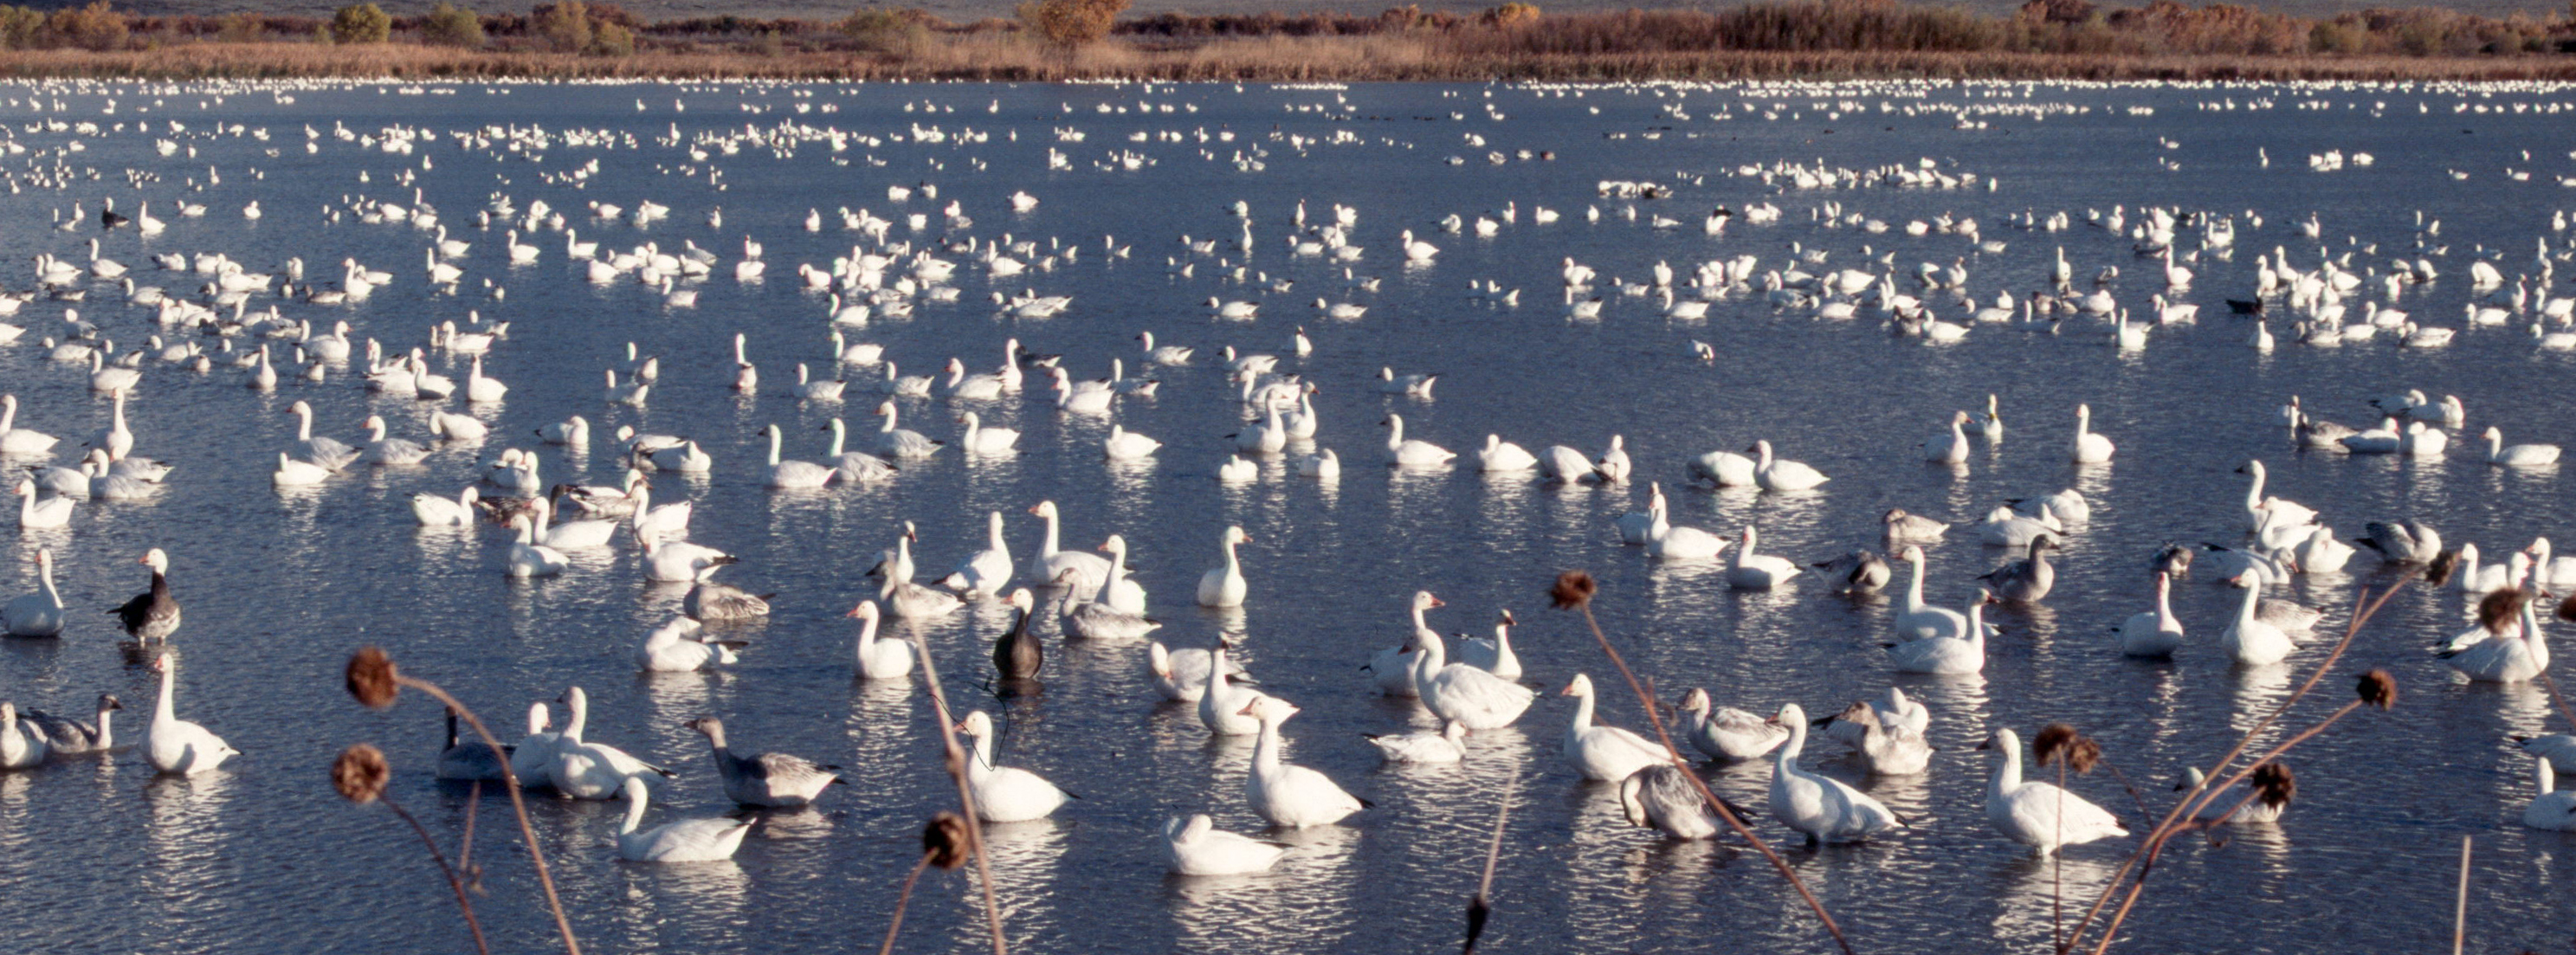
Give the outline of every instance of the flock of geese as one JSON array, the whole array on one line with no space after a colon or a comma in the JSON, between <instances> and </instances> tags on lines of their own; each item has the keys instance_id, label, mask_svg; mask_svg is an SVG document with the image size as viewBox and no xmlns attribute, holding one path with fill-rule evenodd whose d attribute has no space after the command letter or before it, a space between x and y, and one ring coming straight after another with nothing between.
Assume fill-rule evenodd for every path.
<instances>
[{"instance_id":1,"label":"flock of geese","mask_svg":"<svg viewBox=\"0 0 2576 955\"><path fill-rule=\"evenodd\" d=\"M580 573L570 554L630 547L645 580L687 586L682 612L640 638L631 657L639 672L689 672L735 664L745 646L724 625L770 614L769 597L715 579L739 559L690 537L694 502L655 497L655 473L709 474L716 455L688 436L600 429L579 413L534 429L497 433L487 420L511 388L484 368L514 350L508 321L439 322L395 343L360 335L330 310L395 286L455 293L479 232L515 264L560 259L589 282L641 284L681 309L710 276L762 277L764 246L745 236L738 254L645 243L621 250L579 236L670 216L666 205L561 207L503 193L454 223L415 189L406 198L344 197L324 217L417 234L426 262L417 279L347 262L258 273L222 252L157 255L149 268L114 262L103 242L170 228L146 207L59 219L86 253L36 258L33 294L0 298L0 315L59 310L26 326L0 323L0 347L39 354L58 371L12 387L84 389L110 400L104 427L60 439L0 394L0 453L17 465L18 524L29 535L78 533L84 509L151 497L192 471L239 462L154 459L124 409L214 379L256 392L341 386L421 400L418 424L369 415L356 441L319 434L312 405L294 400L295 438L260 459L279 489L326 485L380 468L418 468L464 480L454 493L421 492L405 505L422 527L506 527L502 573L522 579ZM976 234L967 203L926 183L887 190L900 214L809 210L800 227L849 233L850 254L796 266L794 284L824 299L829 348L785 375L756 367L740 334L729 362L666 363L630 344L602 370L604 408L647 408L668 374L829 407L856 400L880 421L854 432L837 416L820 459L794 457L785 429L768 423L758 483L778 490L881 486L924 458L1022 455L1019 433L979 415L1015 401L1113 423L1093 449L1108 461L1152 461L1175 447L1114 422L1123 401L1158 393L1151 370L1216 364L1223 386L1162 396L1240 409L1215 479L1260 480L1260 461L1286 459L1303 480L1339 481L1346 462L1426 472L1458 469L1625 490L1643 482L1642 507L1603 527L1651 562L1715 564L1726 587L1876 593L1897 583L1883 632L1887 672L1956 677L1985 669L1991 605L2044 603L2058 581L2052 554L2086 527L2093 504L2072 488L1997 503L1974 522L1889 510L1871 530L1883 545L1812 562L1764 552L1761 528L1705 529L1676 523L1663 479L1782 495L1816 492L1832 478L1783 452L1794 436L1642 466L1614 434L1595 452L1557 444L1534 451L1492 433L1457 453L1388 412L1365 444L1319 419L1313 382L1288 370L1330 362L1301 328L1281 354L1200 350L1144 332L1095 379L1013 341L988 360L901 356L912 376L868 333L870 322L961 299L960 279L1038 277L1076 262L1088 244ZM1241 805L1275 828L1330 826L1373 807L1328 774L1287 760L1285 727L1301 711L1216 646L1166 646L1120 535L1069 550L1057 502L1027 506L1037 545L1015 553L1012 517L997 509L948 574L917 568L918 529L904 523L874 564L875 596L854 605L853 673L872 682L913 679L916 645L880 627L945 619L982 600L1010 611L989 658L1002 691L1047 672L1049 650L1031 621L1052 613L1066 639L1128 648L1162 699L1192 712L1208 734L1254 739ZM2132 323L2116 296L2117 267L2080 277L2058 249L2047 289L1971 297L1966 257L1906 270L1889 253L1846 264L1799 245L1778 263L1748 253L1624 281L1567 258L1560 279L1569 319L1601 321L1619 299L1652 300L1662 316L1704 321L1710 303L1743 302L1826 321L1877 320L1899 335L1954 342L1978 325L2044 324L2052 334L2097 315L2117 350L2145 348L2152 327L2202 321L2182 300L2261 218L2180 208L2007 216L2007 227L2036 236L2092 227L2128 243L2159 293L2150 322ZM2241 539L2140 554L2155 582L2155 603L2107 626L2106 652L2161 658L2202 644L2171 608L2172 586L2186 576L2239 587L2242 598L2205 645L2238 666L2278 666L2312 637L2325 612L2272 596L2302 574L2335 573L2365 554L2458 593L2476 622L2434 648L2444 663L2475 682L2529 682L2548 667L2545 596L2576 589L2576 558L2535 539L2500 562L2411 519L2337 530L2314 508L2272 494L2263 461L2245 462ZM1477 734L1519 725L1546 685L1572 700L1558 752L1573 773L1612 786L1629 822L1689 841L1724 829L1661 744L1600 719L1588 674L1532 674L1512 648L1513 614L1499 610L1491 636L1450 643L1426 616L1445 603L1427 590L1411 597L1409 634L1362 661L1366 690L1415 700L1438 726L1368 737L1389 763L1470 760ZM1805 767L1811 734L1849 750L1876 777L1926 774L1934 711L1895 687L1813 718L1797 701L1730 706L1696 688L1673 705L1679 737L1714 761L1769 760L1768 817L1820 844L1885 838L1912 823L1855 785ZM626 800L615 843L623 859L667 864L732 858L759 813L645 823L653 796L683 775L604 741L579 685L528 706L524 736L497 750L448 730L438 778L516 782L578 800ZM2292 314L2294 341L2335 348L2385 335L2405 348L2444 348L2454 334L2396 307L2445 272L2438 222L2421 222L2409 250L2358 245L2301 270L2283 247L2257 256L2246 299L2227 303L2257 348L2273 348L2270 319ZM2494 468L2554 467L2558 446L2508 443L2455 396L2411 391L2368 400L2376 423L2339 425L2292 396L2280 412L2288 446L2322 453L2438 457L2479 427L2469 451ZM239 754L210 729L177 717L174 654L182 619L165 552L140 554L150 586L114 613L160 682L139 749L158 773L206 773ZM2022 737L1995 726L1984 813L1994 832L2039 854L2130 833L2108 809L2025 773ZM2509 280L2482 251L2464 270L2475 297L2456 332L2521 323L2544 349L2576 348L2576 300L2550 294L2569 245L2543 237L2528 266ZM836 765L781 752L738 753L714 715L695 719L727 799L758 810L807 807L847 780ZM1001 764L990 714L958 716L974 813L991 824L1044 819L1073 796L1034 770ZM0 703L0 770L117 751L110 694L85 719ZM1270 870L1290 848L1216 827L1205 812L1172 817L1159 832L1174 873L1223 876ZM404 153L442 138L489 151L633 134L495 127L451 132L306 128L304 138ZM34 552L34 590L0 605L0 631L25 640L77 636L90 609L65 605L50 546ZM1926 545L1962 538L2017 553L1956 606L1933 604ZM2120 450L2081 404L2051 411L2028 446L2078 468L2114 467ZM1958 466L2005 435L2004 403L1989 394L1981 412L1955 411L1907 454ZM1340 205L1314 216L1299 202L1284 234L1294 255L1364 263L1359 212ZM1751 167L1736 174L1785 196L1818 186L1956 188L1962 181L1864 170ZM1184 279L1202 264L1277 296L1287 280L1245 276L1257 222L1241 203L1236 242L1184 238L1168 269ZM1203 608L1239 608L1250 598L1246 527L1225 525L1190 599ZM748 127L680 134L658 141L693 157L803 148L846 133ZM2526 824L2576 831L2576 792L2555 792L2552 771L2576 765L2576 735L2530 739L2539 785ZM1987 255L2003 246L1969 219L1881 223L1822 199L1807 211L1817 228L1961 236ZM606 473L568 480L541 473L547 449L612 448ZM1391 407L1430 399L1440 376L1381 367L1373 381ZM1406 269L1438 263L1438 234L1471 228L1457 216L1394 239ZM1072 309L1068 296L992 292L998 315L1033 320ZM1711 212L1700 229L1722 237L1783 221L1777 205ZM1653 192L1606 182L1586 218L1634 217ZM2232 824L2277 820L2285 803L2220 800ZM1207 301L1211 322L1253 321L1265 301ZM1480 237L1520 223L1515 206L1474 219ZM1357 322L1367 307L1316 299L1318 316ZM1519 291L1478 279L1479 298L1516 307ZM907 408L946 411L932 435ZM2293 225L2308 242L2328 242L2315 218ZM451 447L473 452L472 473L454 473ZM1001 203L1025 213L1040 200L1018 191ZM1375 289L1348 264L1346 293ZM1692 340L1687 355L1714 361L1717 346Z\"/></svg>"}]
</instances>

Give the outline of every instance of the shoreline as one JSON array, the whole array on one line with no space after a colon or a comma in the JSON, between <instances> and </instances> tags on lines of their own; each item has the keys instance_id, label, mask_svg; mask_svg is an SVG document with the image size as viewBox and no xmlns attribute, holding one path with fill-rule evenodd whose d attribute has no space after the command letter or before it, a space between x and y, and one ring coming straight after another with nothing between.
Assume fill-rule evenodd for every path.
<instances>
[{"instance_id":1,"label":"shoreline","mask_svg":"<svg viewBox=\"0 0 2576 955\"><path fill-rule=\"evenodd\" d=\"M1152 47L1113 40L1069 51L1011 42L945 44L907 56L818 51L775 54L642 51L622 58L546 52L480 51L402 44L321 45L306 43L189 44L137 51L15 50L0 52L0 79L200 80L213 79L569 80L1060 81L1107 80L1290 82L1341 81L1604 81L1803 79L1914 79L2123 81L2576 81L2576 57L2237 56L2195 55L2139 56L1985 52L1849 51L1763 51L1461 54L1369 37L1274 37Z\"/></svg>"}]
</instances>

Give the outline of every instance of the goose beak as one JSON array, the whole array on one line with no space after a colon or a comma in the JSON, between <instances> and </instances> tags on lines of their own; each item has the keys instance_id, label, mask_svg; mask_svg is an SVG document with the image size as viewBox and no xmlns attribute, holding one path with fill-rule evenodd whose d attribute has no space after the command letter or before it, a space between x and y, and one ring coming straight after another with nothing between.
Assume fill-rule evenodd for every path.
<instances>
[{"instance_id":1,"label":"goose beak","mask_svg":"<svg viewBox=\"0 0 2576 955\"><path fill-rule=\"evenodd\" d=\"M1430 606L1434 608L1447 607L1446 603L1435 596L1430 599Z\"/></svg>"},{"instance_id":2,"label":"goose beak","mask_svg":"<svg viewBox=\"0 0 2576 955\"><path fill-rule=\"evenodd\" d=\"M1500 622L1505 625L1516 625L1516 618L1507 610L1501 612L1500 617Z\"/></svg>"},{"instance_id":3,"label":"goose beak","mask_svg":"<svg viewBox=\"0 0 2576 955\"><path fill-rule=\"evenodd\" d=\"M1986 741L1982 741L1973 748L1974 750L1983 751L1991 749L1992 747L1991 739Z\"/></svg>"},{"instance_id":4,"label":"goose beak","mask_svg":"<svg viewBox=\"0 0 2576 955\"><path fill-rule=\"evenodd\" d=\"M862 616L859 607L855 607L846 613L844 618L856 618Z\"/></svg>"}]
</instances>

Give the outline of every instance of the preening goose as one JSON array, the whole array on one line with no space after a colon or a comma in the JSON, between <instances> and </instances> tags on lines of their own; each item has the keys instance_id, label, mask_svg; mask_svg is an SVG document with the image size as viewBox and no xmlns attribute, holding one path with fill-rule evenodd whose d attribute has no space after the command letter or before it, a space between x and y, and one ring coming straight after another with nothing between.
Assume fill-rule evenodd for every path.
<instances>
[{"instance_id":1,"label":"preening goose","mask_svg":"<svg viewBox=\"0 0 2576 955\"><path fill-rule=\"evenodd\" d=\"M1718 833L1720 820L1681 768L1665 762L1642 768L1619 782L1618 795L1626 820L1633 826L1657 828L1675 839L1694 840L1712 837Z\"/></svg>"}]
</instances>

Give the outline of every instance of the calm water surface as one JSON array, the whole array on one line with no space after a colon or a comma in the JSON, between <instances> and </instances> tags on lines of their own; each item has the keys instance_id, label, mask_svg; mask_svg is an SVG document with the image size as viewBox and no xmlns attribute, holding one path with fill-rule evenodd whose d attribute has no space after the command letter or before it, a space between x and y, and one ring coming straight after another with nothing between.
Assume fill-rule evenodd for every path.
<instances>
[{"instance_id":1,"label":"calm water surface","mask_svg":"<svg viewBox=\"0 0 2576 955\"><path fill-rule=\"evenodd\" d=\"M1519 780L1496 889L1491 951L1820 951L1823 938L1761 858L1727 842L1680 844L1623 823L1610 787L1582 784L1557 751L1571 706L1552 695L1451 768L1383 768L1360 734L1431 725L1416 705L1372 696L1357 666L1405 636L1410 593L1437 592L1436 628L1481 633L1508 607L1534 685L1594 674L1610 723L1645 723L1576 618L1543 609L1545 583L1565 567L1600 575L1602 624L1667 698L1704 685L1724 704L1829 712L1895 683L1929 703L1937 754L1924 777L1874 780L1827 743L1807 759L1918 821L1882 843L1814 850L1759 821L1866 952L2044 951L2054 885L2089 899L2134 843L2114 840L2038 863L1983 822L1988 731L2075 722L2161 813L2174 772L2211 758L2292 689L2297 669L2236 669L2212 645L2239 593L2192 580L2174 592L2192 643L2168 663L2120 658L2108 631L2153 598L2144 562L2162 542L2238 539L2246 459L2349 536L2366 520L2417 518L2499 556L2539 533L2574 539L2558 470L2296 453L2275 410L2294 392L2322 417L2361 423L2367 398L2421 387L2522 442L2576 438L2566 355L2537 351L2521 325L2467 330L2445 351L2361 345L2257 353L2220 301L2252 289L2253 254L2282 246L2302 269L2327 251L2374 275L2436 218L2443 278L2398 301L2428 324L2459 325L2473 255L2520 273L2565 197L2564 91L2238 88L1645 88L1096 86L520 87L3 88L14 190L0 205L0 252L85 259L88 235L48 230L54 215L150 200L167 233L107 235L104 254L181 294L205 277L153 270L147 254L220 251L256 270L359 260L398 278L363 304L281 308L406 350L470 310L514 324L486 368L513 387L485 445L282 493L266 477L302 399L344 440L372 413L425 440L424 402L371 396L347 370L259 395L234 373L153 365L130 403L137 452L179 465L155 500L81 505L69 531L17 535L8 592L30 589L34 551L51 546L75 624L62 640L0 642L0 688L20 705L75 711L110 690L139 738L155 686L104 612L142 586L141 551L167 549L181 601L179 709L246 753L219 773L158 779L135 753L0 775L0 930L23 952L403 952L465 949L449 897L398 823L335 798L324 777L339 747L374 740L394 759L392 795L453 844L469 799L430 774L441 731L431 703L361 711L339 687L347 652L376 643L503 725L576 683L590 693L593 736L684 772L652 821L729 811L688 718L719 713L739 745L841 763L853 783L810 812L772 816L730 864L654 867L616 861L619 803L531 802L580 938L597 952L823 950L876 945L927 814L953 804L918 685L854 680L846 610L875 591L863 574L911 520L927 578L981 547L986 511L1007 514L1015 558L1037 545L1036 501L1060 503L1069 547L1121 533L1170 644L1234 634L1265 688L1300 703L1290 753L1377 805L1340 826L1280 836L1298 847L1273 875L1229 880L1166 876L1157 831L1167 816L1203 811L1244 832L1250 741L1210 740L1188 708L1157 705L1137 647L1051 644L1044 694L997 701L983 689L1007 611L989 600L926 628L950 694L1002 717L1002 757L1081 795L1048 821L993 829L994 866L1014 947L1029 952L1437 951L1453 945L1501 790ZM2299 801L2283 822L2175 846L2130 928L2133 951L2424 951L2446 940L2459 837L2478 837L2472 944L2496 952L2564 944L2576 843L2518 825L2530 771L2507 734L2562 731L2541 688L2466 685L2421 649L2463 626L2461 598L2415 587L2361 636L2343 667L2393 670L2406 698L2298 749ZM1025 431L1017 457L969 461L947 451L879 487L779 493L760 487L765 424L785 427L791 456L818 458L831 417L868 431L875 398L809 405L779 392L798 360L829 368L827 308L792 272L851 252L839 207L895 218L894 241L1030 239L1080 256L997 280L957 252L959 300L847 331L920 375L957 356L986 371L1012 337L1092 378L1116 356L1164 385L1106 418L1061 417L1038 388L998 402L903 401L905 426L953 437L957 410ZM696 501L692 538L741 556L721 579L779 597L736 668L638 677L629 654L682 596L644 581L631 545L580 557L561 579L508 580L501 532L417 529L407 497L464 487L479 460L577 412L599 432L588 453L542 450L547 480L614 480L614 426L697 438L719 462L709 476L658 475L655 498ZM1610 527L1662 479L1680 522L1729 535L1751 522L1768 552L1815 561L1873 542L1886 507L1969 521L2006 498L2078 487L2095 503L2044 606L2005 611L1981 677L1892 677L1882 655L1887 602L1834 597L1812 577L1768 594L1729 591L1713 568L1653 565ZM1568 256L1617 278L1746 253L1783 268L1795 244L1877 272L1964 259L1975 297L2041 288L2055 248L2143 315L2155 266L2085 214L2156 205L2236 217L2239 253L2196 263L2202 317L2121 354L2102 320L1988 326L1944 347L1731 294L1693 323L1611 288L1599 321L1568 320L1557 270ZM1244 486L1212 479L1242 421L1216 349L1282 352L1301 323L1317 348L1301 361L1344 476L1320 485L1280 458ZM548 230L537 263L512 267L473 216L495 194L550 203L606 250L692 241L725 257L691 309L629 281L592 285ZM1416 436L1467 452L1492 431L1533 449L1627 437L1636 487L1544 487L1525 477L1386 472L1377 422L1392 410ZM32 302L0 367L25 425L80 441L110 407L35 345L59 304ZM502 806L485 799L476 834L496 950L545 951L552 931ZM1684 461L1764 439L1835 478L1803 495L1685 489ZM1733 173L1777 161L1865 169L1923 161L1995 188L1789 190ZM914 903L902 951L975 951L982 925L967 878L933 874ZM452 295L424 283L421 231L344 214L359 199L430 205L471 250ZM2013 430L1958 470L1920 464L1919 441L1993 392ZM1287 244L1300 199L1313 222L1351 205L1370 293ZM1225 524L1244 525L1251 598L1238 614L1189 605ZM1972 216L2008 248L1817 224L1821 203L1888 222ZM1933 599L1955 606L2004 554L1961 532L1931 552ZM607 407L598 376L633 341L663 362L648 411ZM2340 626L2357 591L2397 580L2365 559L2292 588ZM859 137L691 158L717 138L784 123ZM105 284L76 308L125 348L154 329ZM2110 466L2074 468L2062 450L2079 401L2121 448ZM1112 421L1169 443L1152 464L1107 465L1096 448ZM1433 402L1378 394L1379 366L1442 374ZM997 316L992 292L1072 295L1055 319ZM1702 234L1707 209L1768 201L1785 220ZM1769 766L1710 767L1718 790L1759 806ZM541 127L551 149L461 146L452 133ZM1196 364L1144 370L1134 335L1199 347ZM647 226L588 218L586 201L673 208ZM767 384L756 397L729 390L737 331ZM1520 216L1489 239L1438 230L1510 204ZM1664 201L1600 199L1605 178L1671 184ZM766 244L766 281L730 278L745 234ZM2054 235L2013 229L2007 215L2066 211L2076 227ZM2139 808L2109 777L2074 788L2136 821ZM1395 246L1402 229L1443 247L1434 265L1405 266ZM2304 155L2372 152L2375 165L2317 174ZM1209 297L1261 301L1257 321L1212 319ZM404 155L371 139L389 126L438 134ZM1517 308L1468 297L1481 280L1523 290ZM1255 250L1233 251L1235 201L1249 203ZM1325 319L1315 298L1368 305L1358 321ZM2342 701L2340 675L2286 729ZM940 196L890 203L886 187L928 182ZM951 199L974 225L941 231Z\"/></svg>"}]
</instances>

